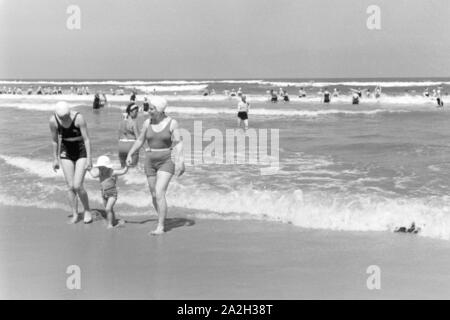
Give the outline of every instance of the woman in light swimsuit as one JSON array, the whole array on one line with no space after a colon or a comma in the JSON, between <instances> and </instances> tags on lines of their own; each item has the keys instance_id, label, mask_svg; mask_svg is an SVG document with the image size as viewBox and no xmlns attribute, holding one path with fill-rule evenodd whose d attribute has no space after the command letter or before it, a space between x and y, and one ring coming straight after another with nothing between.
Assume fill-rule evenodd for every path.
<instances>
[{"instance_id":1,"label":"woman in light swimsuit","mask_svg":"<svg viewBox=\"0 0 450 320\"><path fill-rule=\"evenodd\" d=\"M164 111L167 106L167 101L163 98L156 96L150 99L150 103L149 112L150 118L144 122L142 130L139 136L129 152L126 160L127 164L131 164L133 154L143 146L146 140L148 145L148 149L146 149L145 165L144 165L154 207L158 214L158 224L156 229L150 233L153 235L158 235L164 233L164 223L167 213L166 192L170 181L175 172L179 176L184 173L185 168L182 150L182 143L177 121L167 116ZM171 154L173 147L176 151L175 164L172 160Z\"/></svg>"},{"instance_id":2,"label":"woman in light swimsuit","mask_svg":"<svg viewBox=\"0 0 450 320\"><path fill-rule=\"evenodd\" d=\"M58 170L61 164L68 189L73 215L69 223L74 223L78 222L78 210L77 195L80 199L84 208L84 223L88 223L92 222L92 217L90 212L88 196L83 186L83 182L86 171L92 167L90 140L88 135L86 122L81 114L70 110L66 102L58 102L56 107L55 114L50 118L49 123L52 136L53 154L54 157L53 166L54 171Z\"/></svg>"},{"instance_id":3,"label":"woman in light swimsuit","mask_svg":"<svg viewBox=\"0 0 450 320\"><path fill-rule=\"evenodd\" d=\"M138 114L139 106L134 103L130 103L126 109L126 118L121 121L119 127L119 139L118 146L119 158L122 168L126 166L126 161L128 153L136 141L137 137L139 136L139 132L137 122L137 118ZM139 157L139 152L135 152L132 158L132 162L129 166L134 166L138 163Z\"/></svg>"}]
</instances>

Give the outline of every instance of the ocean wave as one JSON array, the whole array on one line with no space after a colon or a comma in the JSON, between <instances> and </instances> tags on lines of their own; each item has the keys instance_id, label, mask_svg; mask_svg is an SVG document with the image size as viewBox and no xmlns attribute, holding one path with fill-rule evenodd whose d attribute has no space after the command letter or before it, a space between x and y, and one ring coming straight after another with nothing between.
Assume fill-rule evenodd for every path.
<instances>
[{"instance_id":1,"label":"ocean wave","mask_svg":"<svg viewBox=\"0 0 450 320\"><path fill-rule=\"evenodd\" d=\"M204 90L209 86L206 84L201 84L199 85L168 85L162 86L164 85L142 86L126 86L126 88L135 89L145 92L151 93L152 92L173 92L194 91L200 91Z\"/></svg>"},{"instance_id":2,"label":"ocean wave","mask_svg":"<svg viewBox=\"0 0 450 320\"><path fill-rule=\"evenodd\" d=\"M375 193L370 190L355 192L304 191L298 188L286 190L258 189L252 185L242 186L225 191L204 183L198 182L194 185L188 185L181 179L174 179L169 187L167 197L170 206L194 210L201 210L201 216L213 218L218 215L223 219L254 219L287 223L306 228L357 231L394 231L401 227L407 228L413 224L420 229L419 235L436 238L450 240L450 196L432 196L420 198L388 197ZM124 176L125 184L119 191L118 205L129 207L131 212L147 210L151 205L151 199L147 189L143 172L133 172ZM20 169L29 174L36 175L42 178L62 179L62 174L55 175L51 169L51 162L26 158L1 155L0 158L8 164ZM6 195L0 198L0 203L10 205L19 205L23 203L28 206L35 206L47 208L63 208L63 203L38 201L42 196L31 199L11 200L11 196ZM31 184L38 184L45 192L45 186L49 187L47 192L57 199L55 192L61 192L52 188L53 182L33 178ZM101 203L99 192L94 192L90 199L97 203ZM93 184L89 182L88 188L92 194ZM130 215L122 208L121 215ZM31 196L29 192L23 195Z\"/></svg>"},{"instance_id":3,"label":"ocean wave","mask_svg":"<svg viewBox=\"0 0 450 320\"><path fill-rule=\"evenodd\" d=\"M134 86L157 85L197 85L201 84L205 85L212 84L243 84L282 87L287 87L291 86L298 87L319 87L336 86L369 87L379 86L387 88L402 87L430 87L442 85L450 85L450 81L440 81L424 80L414 81L406 80L402 81L370 80L371 81L363 80L341 81L343 80L327 81L303 80L302 81L288 80L262 80L240 79L226 79L222 80L38 80L34 81L30 80L0 80L0 84L7 85L51 85L60 86L65 85L80 86L93 85L116 86Z\"/></svg>"},{"instance_id":4,"label":"ocean wave","mask_svg":"<svg viewBox=\"0 0 450 320\"><path fill-rule=\"evenodd\" d=\"M360 87L374 87L379 86L383 88L393 88L397 87L401 88L408 87L430 87L444 85L450 85L450 82L446 81L333 81L325 82L305 81L301 82L283 81L262 81L259 83L270 86L281 87L318 87L318 88L339 86Z\"/></svg>"},{"instance_id":5,"label":"ocean wave","mask_svg":"<svg viewBox=\"0 0 450 320\"><path fill-rule=\"evenodd\" d=\"M207 87L202 85L199 86L178 86L160 87L159 91L180 91L185 93L179 94L159 94L170 102L224 102L237 103L239 98L221 94L217 94L205 96L201 94L185 94L189 91L200 91ZM20 95L4 94L0 96L0 105L7 105L11 103L49 103L61 101L85 103L91 106L94 99L94 94L86 95L65 94L61 95ZM359 102L360 106L369 105L380 105L384 106L395 105L436 105L436 97L424 97L417 94L413 95L407 94L384 94L379 98L363 96ZM310 94L306 97L299 98L296 93L290 92L290 103L286 103L282 101L276 104L270 103L269 94L246 94L248 103L266 103L275 108L285 105L290 106L310 104L319 104L324 105L322 95L318 93ZM106 92L107 101L110 103L119 103L125 105L129 102L130 94L118 95L112 95ZM352 99L351 94L342 94L337 97L331 97L331 102L327 106L335 104L346 104L351 105ZM144 94L137 94L136 103L142 103L144 98ZM143 90L153 92L153 87L138 87ZM443 96L441 100L446 100L448 96Z\"/></svg>"}]
</instances>

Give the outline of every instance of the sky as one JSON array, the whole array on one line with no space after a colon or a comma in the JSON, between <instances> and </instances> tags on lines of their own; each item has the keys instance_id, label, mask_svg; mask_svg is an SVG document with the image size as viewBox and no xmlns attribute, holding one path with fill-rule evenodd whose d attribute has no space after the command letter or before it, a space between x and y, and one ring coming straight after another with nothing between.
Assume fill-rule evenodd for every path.
<instances>
[{"instance_id":1,"label":"sky","mask_svg":"<svg viewBox=\"0 0 450 320\"><path fill-rule=\"evenodd\" d=\"M450 77L450 0L200 0L0 0L0 79L238 79L283 78L365 78L388 77ZM367 25L370 14L365 11L371 4L380 7L380 30L370 30ZM71 15L66 12L69 5L77 5L80 10L80 29L70 30L66 24Z\"/></svg>"}]
</instances>

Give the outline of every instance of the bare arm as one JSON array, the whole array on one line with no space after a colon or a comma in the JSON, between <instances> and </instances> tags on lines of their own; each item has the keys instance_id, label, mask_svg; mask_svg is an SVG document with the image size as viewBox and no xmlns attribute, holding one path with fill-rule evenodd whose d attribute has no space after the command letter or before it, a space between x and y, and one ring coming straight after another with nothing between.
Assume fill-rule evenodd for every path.
<instances>
[{"instance_id":1,"label":"bare arm","mask_svg":"<svg viewBox=\"0 0 450 320\"><path fill-rule=\"evenodd\" d=\"M171 124L172 136L172 145L173 145L176 152L176 167L179 171L178 175L182 175L183 174L185 169L184 164L184 163L183 140L182 142L178 124L176 120L172 120Z\"/></svg>"},{"instance_id":2,"label":"bare arm","mask_svg":"<svg viewBox=\"0 0 450 320\"><path fill-rule=\"evenodd\" d=\"M100 173L100 170L97 168L92 168L92 169L88 171L91 176L92 177L94 178L98 178Z\"/></svg>"},{"instance_id":3,"label":"bare arm","mask_svg":"<svg viewBox=\"0 0 450 320\"><path fill-rule=\"evenodd\" d=\"M92 167L91 148L90 140L87 128L87 125L82 115L81 114L77 117L75 125L78 125L80 129L84 142L86 148L87 158L87 168L91 168Z\"/></svg>"},{"instance_id":4,"label":"bare arm","mask_svg":"<svg viewBox=\"0 0 450 320\"><path fill-rule=\"evenodd\" d=\"M113 171L113 175L116 176L118 176L126 174L128 170L128 166L125 167L121 169L116 169Z\"/></svg>"},{"instance_id":5,"label":"bare arm","mask_svg":"<svg viewBox=\"0 0 450 320\"><path fill-rule=\"evenodd\" d=\"M56 123L55 124L54 116L53 116L50 118L49 125L51 133L52 141L52 148L53 152L52 152L54 160L55 161L57 161L59 157L58 152L58 145L59 141Z\"/></svg>"},{"instance_id":6,"label":"bare arm","mask_svg":"<svg viewBox=\"0 0 450 320\"><path fill-rule=\"evenodd\" d=\"M149 126L149 121L151 120L146 120L143 125L143 127L142 131L128 153L128 157L130 157L138 150L142 147L145 141L145 138L148 126Z\"/></svg>"},{"instance_id":7,"label":"bare arm","mask_svg":"<svg viewBox=\"0 0 450 320\"><path fill-rule=\"evenodd\" d=\"M133 130L136 137L139 137L140 133L138 128L137 121L135 118L133 121Z\"/></svg>"}]
</instances>

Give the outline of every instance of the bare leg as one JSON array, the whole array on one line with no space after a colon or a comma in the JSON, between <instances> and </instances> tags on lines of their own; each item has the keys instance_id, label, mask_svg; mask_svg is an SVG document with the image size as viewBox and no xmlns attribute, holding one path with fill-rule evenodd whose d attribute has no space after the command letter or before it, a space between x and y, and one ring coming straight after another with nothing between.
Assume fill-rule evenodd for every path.
<instances>
[{"instance_id":1,"label":"bare leg","mask_svg":"<svg viewBox=\"0 0 450 320\"><path fill-rule=\"evenodd\" d=\"M249 130L248 129L248 119L246 119L245 121L244 119L244 123L245 131Z\"/></svg>"},{"instance_id":2,"label":"bare leg","mask_svg":"<svg viewBox=\"0 0 450 320\"><path fill-rule=\"evenodd\" d=\"M157 173L155 189L157 206L158 210L158 224L155 230L150 233L153 235L159 235L164 233L164 224L167 213L167 204L165 195L170 181L172 176L172 174L168 172L162 171L158 171Z\"/></svg>"},{"instance_id":3,"label":"bare leg","mask_svg":"<svg viewBox=\"0 0 450 320\"><path fill-rule=\"evenodd\" d=\"M156 175L154 176L147 176L147 179L151 195L154 208L157 213L159 212L158 209L158 204L156 198Z\"/></svg>"},{"instance_id":4,"label":"bare leg","mask_svg":"<svg viewBox=\"0 0 450 320\"><path fill-rule=\"evenodd\" d=\"M75 192L77 193L83 205L84 209L84 223L88 223L92 222L92 216L90 211L88 195L83 186L83 183L86 171L85 167L87 159L86 158L78 159L75 165L74 181L73 182Z\"/></svg>"},{"instance_id":5,"label":"bare leg","mask_svg":"<svg viewBox=\"0 0 450 320\"><path fill-rule=\"evenodd\" d=\"M78 212L77 199L77 195L74 189L74 183L73 183L75 167L74 163L70 160L65 159L61 159L61 165L64 175L68 189L68 192L70 203L72 210L72 218L67 222L72 224L77 222L78 220Z\"/></svg>"},{"instance_id":6,"label":"bare leg","mask_svg":"<svg viewBox=\"0 0 450 320\"><path fill-rule=\"evenodd\" d=\"M113 197L109 197L107 201L106 202L105 210L106 212L108 224L107 228L113 228L116 224L115 213L114 215L113 207L117 199Z\"/></svg>"}]
</instances>

